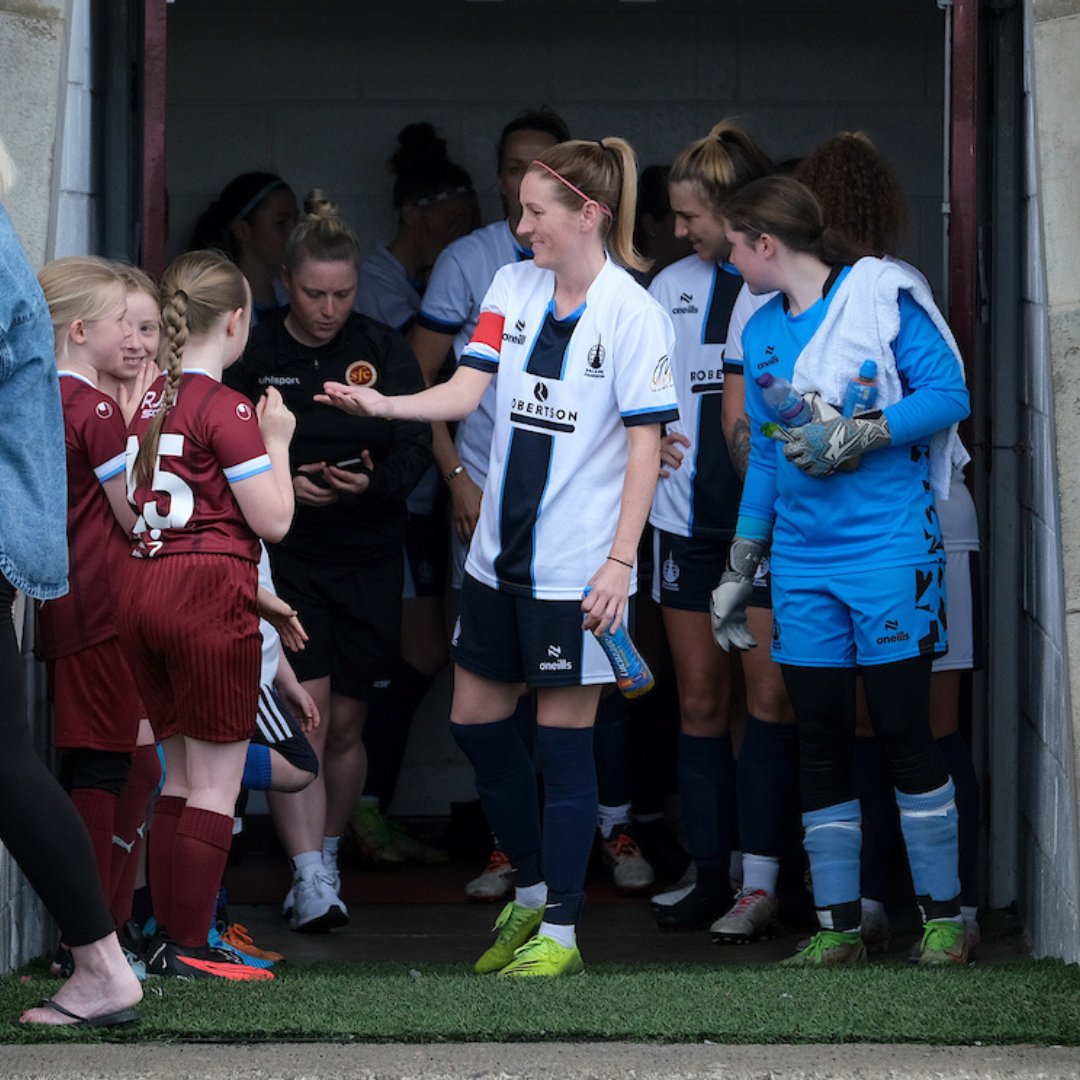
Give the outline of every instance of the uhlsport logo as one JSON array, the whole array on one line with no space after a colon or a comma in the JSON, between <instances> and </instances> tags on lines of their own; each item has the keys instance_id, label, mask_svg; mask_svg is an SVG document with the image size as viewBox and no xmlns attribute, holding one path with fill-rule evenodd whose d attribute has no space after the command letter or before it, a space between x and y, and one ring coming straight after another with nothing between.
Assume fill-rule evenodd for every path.
<instances>
[{"instance_id":1,"label":"uhlsport logo","mask_svg":"<svg viewBox=\"0 0 1080 1080\"><path fill-rule=\"evenodd\" d=\"M95 407L95 413L101 420L107 420L112 417L114 411L112 404L106 401L100 401Z\"/></svg>"},{"instance_id":2,"label":"uhlsport logo","mask_svg":"<svg viewBox=\"0 0 1080 1080\"><path fill-rule=\"evenodd\" d=\"M362 359L354 362L347 367L345 374L345 381L348 385L360 387L374 387L378 379L378 374L374 365L369 361Z\"/></svg>"},{"instance_id":3,"label":"uhlsport logo","mask_svg":"<svg viewBox=\"0 0 1080 1080\"><path fill-rule=\"evenodd\" d=\"M549 660L541 661L538 666L540 671L552 672L557 671L573 671L573 665L572 661L562 656L562 647L557 644L548 644L546 651Z\"/></svg>"},{"instance_id":4,"label":"uhlsport logo","mask_svg":"<svg viewBox=\"0 0 1080 1080\"><path fill-rule=\"evenodd\" d=\"M241 421L250 421L253 415L253 411L250 405L246 402L241 402L236 405L236 414Z\"/></svg>"},{"instance_id":5,"label":"uhlsport logo","mask_svg":"<svg viewBox=\"0 0 1080 1080\"><path fill-rule=\"evenodd\" d=\"M604 373L603 369L606 356L606 351L599 338L597 342L589 351L587 355L587 366L585 370L585 375L590 377L599 378L604 378Z\"/></svg>"},{"instance_id":6,"label":"uhlsport logo","mask_svg":"<svg viewBox=\"0 0 1080 1080\"><path fill-rule=\"evenodd\" d=\"M884 621L883 628L887 632L876 639L876 643L880 645L893 644L901 643L910 640L910 636L905 630L901 629L900 622L894 619L888 619Z\"/></svg>"}]
</instances>

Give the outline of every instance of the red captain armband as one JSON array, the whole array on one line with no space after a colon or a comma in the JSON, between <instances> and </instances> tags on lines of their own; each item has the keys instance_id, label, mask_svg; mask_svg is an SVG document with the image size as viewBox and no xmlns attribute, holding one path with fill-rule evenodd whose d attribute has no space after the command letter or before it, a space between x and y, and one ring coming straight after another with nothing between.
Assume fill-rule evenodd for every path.
<instances>
[{"instance_id":1,"label":"red captain armband","mask_svg":"<svg viewBox=\"0 0 1080 1080\"><path fill-rule=\"evenodd\" d=\"M484 311L480 316L470 340L470 344L480 344L488 346L497 354L501 351L504 322L504 316L494 311Z\"/></svg>"}]
</instances>

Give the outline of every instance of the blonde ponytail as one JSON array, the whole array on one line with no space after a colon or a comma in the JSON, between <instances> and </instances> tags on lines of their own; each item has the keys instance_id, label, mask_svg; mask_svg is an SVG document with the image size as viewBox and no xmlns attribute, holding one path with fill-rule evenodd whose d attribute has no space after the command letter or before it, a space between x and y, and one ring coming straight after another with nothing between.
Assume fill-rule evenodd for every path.
<instances>
[{"instance_id":1,"label":"blonde ponytail","mask_svg":"<svg viewBox=\"0 0 1080 1080\"><path fill-rule=\"evenodd\" d=\"M722 120L713 126L707 135L691 143L680 152L672 164L669 176L669 185L681 182L691 183L698 187L714 212L719 213L728 195L748 183L771 174L772 164L768 157L745 130L730 120Z\"/></svg>"},{"instance_id":2,"label":"blonde ponytail","mask_svg":"<svg viewBox=\"0 0 1080 1080\"><path fill-rule=\"evenodd\" d=\"M651 262L638 253L633 244L637 197L637 180L636 157L630 144L620 137L608 137L597 141L573 140L555 145L543 152L531 167L542 174L545 169L552 171L564 182L555 184L556 199L572 210L579 210L586 199L594 202L603 210L601 224L602 234L613 259L627 269L645 271Z\"/></svg>"},{"instance_id":3,"label":"blonde ponytail","mask_svg":"<svg viewBox=\"0 0 1080 1080\"><path fill-rule=\"evenodd\" d=\"M303 261L310 259L320 262L349 262L358 267L360 255L357 238L347 224L341 219L338 209L320 189L313 189L304 199L304 214L290 236L286 246L284 263L289 273L295 273Z\"/></svg>"}]
</instances>

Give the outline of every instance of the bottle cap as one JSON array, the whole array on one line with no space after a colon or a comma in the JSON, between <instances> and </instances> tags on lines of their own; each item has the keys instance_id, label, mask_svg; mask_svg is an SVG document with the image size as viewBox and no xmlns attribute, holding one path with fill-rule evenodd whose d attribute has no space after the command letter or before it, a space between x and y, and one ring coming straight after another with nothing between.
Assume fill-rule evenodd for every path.
<instances>
[{"instance_id":1,"label":"bottle cap","mask_svg":"<svg viewBox=\"0 0 1080 1080\"><path fill-rule=\"evenodd\" d=\"M776 380L771 372L765 372L758 376L757 376L755 380L760 387L765 388L771 385Z\"/></svg>"},{"instance_id":2,"label":"bottle cap","mask_svg":"<svg viewBox=\"0 0 1080 1080\"><path fill-rule=\"evenodd\" d=\"M860 368L860 378L867 379L872 379L876 378L877 370L877 362L872 359L864 360Z\"/></svg>"}]
</instances>

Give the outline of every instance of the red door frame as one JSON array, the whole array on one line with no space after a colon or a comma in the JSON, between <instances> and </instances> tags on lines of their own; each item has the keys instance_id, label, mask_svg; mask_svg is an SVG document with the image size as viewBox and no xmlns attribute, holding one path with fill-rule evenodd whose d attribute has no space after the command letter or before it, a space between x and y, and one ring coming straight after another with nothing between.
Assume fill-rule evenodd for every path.
<instances>
[{"instance_id":1,"label":"red door frame","mask_svg":"<svg viewBox=\"0 0 1080 1080\"><path fill-rule=\"evenodd\" d=\"M154 280L159 280L165 265L165 242L167 227L165 152L166 62L166 0L143 0L142 55L140 89L142 111L142 137L141 218L139 263Z\"/></svg>"},{"instance_id":2,"label":"red door frame","mask_svg":"<svg viewBox=\"0 0 1080 1080\"><path fill-rule=\"evenodd\" d=\"M980 92L979 34L980 0L954 0L951 11L952 25L952 51L950 141L949 306L948 319L968 368L969 382L973 389L979 384L971 376L977 361L978 273L979 142Z\"/></svg>"}]
</instances>

